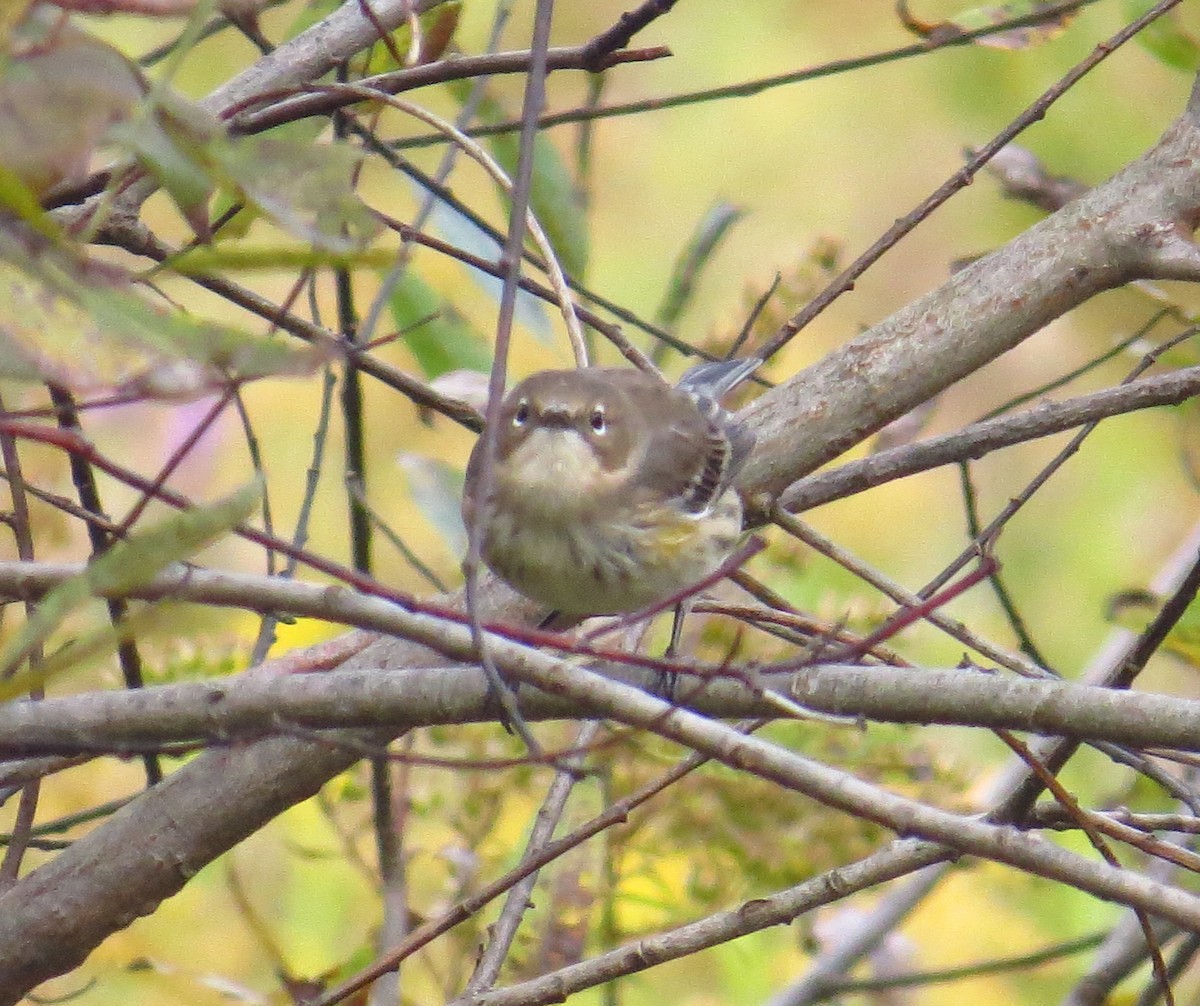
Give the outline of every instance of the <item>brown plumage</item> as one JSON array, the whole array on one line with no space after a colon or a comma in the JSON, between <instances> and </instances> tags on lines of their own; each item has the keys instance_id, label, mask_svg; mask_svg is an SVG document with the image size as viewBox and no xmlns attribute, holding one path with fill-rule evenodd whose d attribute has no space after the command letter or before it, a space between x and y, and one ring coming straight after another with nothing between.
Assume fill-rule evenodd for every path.
<instances>
[{"instance_id":1,"label":"brown plumage","mask_svg":"<svg viewBox=\"0 0 1200 1006\"><path fill-rule=\"evenodd\" d=\"M505 398L497 420L495 461L486 502L478 498L484 441L481 437L469 460L463 509L468 528L483 517L482 555L490 568L526 595L565 613L596 614L634 611L671 595L712 572L732 549L741 530L741 502L730 484L750 452L754 439L721 410L716 400L758 366L756 360L700 365L673 388L652 375L625 367L538 372L517 385Z\"/></svg>"}]
</instances>

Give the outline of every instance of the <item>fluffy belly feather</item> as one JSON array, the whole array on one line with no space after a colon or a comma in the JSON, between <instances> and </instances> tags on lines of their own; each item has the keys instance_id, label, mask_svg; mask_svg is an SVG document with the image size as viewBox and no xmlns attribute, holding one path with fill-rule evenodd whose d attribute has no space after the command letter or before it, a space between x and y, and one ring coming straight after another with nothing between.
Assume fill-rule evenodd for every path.
<instances>
[{"instance_id":1,"label":"fluffy belly feather","mask_svg":"<svg viewBox=\"0 0 1200 1006\"><path fill-rule=\"evenodd\" d=\"M622 521L609 514L604 525L528 519L497 506L483 538L483 556L489 567L525 595L561 612L591 615L633 612L665 599L713 573L734 547L741 532L741 505L736 493L729 491L707 512L696 516L671 511L666 521L655 522L648 513L630 513Z\"/></svg>"}]
</instances>

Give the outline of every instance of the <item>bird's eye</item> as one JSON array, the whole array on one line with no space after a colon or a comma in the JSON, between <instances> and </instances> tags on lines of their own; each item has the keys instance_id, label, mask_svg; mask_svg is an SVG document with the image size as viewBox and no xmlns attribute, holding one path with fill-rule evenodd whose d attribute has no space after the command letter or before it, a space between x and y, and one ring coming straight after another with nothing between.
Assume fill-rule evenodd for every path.
<instances>
[{"instance_id":1,"label":"bird's eye","mask_svg":"<svg viewBox=\"0 0 1200 1006\"><path fill-rule=\"evenodd\" d=\"M607 430L607 422L605 410L602 406L596 406L592 412L590 419L590 425L593 431L597 434L604 434Z\"/></svg>"},{"instance_id":2,"label":"bird's eye","mask_svg":"<svg viewBox=\"0 0 1200 1006\"><path fill-rule=\"evenodd\" d=\"M521 399L513 415L512 421L513 427L521 427L526 423L529 417L529 405L527 400Z\"/></svg>"}]
</instances>

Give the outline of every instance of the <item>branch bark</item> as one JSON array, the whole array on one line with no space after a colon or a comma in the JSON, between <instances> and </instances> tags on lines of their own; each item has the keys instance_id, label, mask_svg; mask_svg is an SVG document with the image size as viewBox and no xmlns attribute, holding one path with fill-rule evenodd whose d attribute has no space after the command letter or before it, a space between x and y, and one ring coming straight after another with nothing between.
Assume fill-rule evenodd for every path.
<instances>
[{"instance_id":1,"label":"branch bark","mask_svg":"<svg viewBox=\"0 0 1200 1006\"><path fill-rule=\"evenodd\" d=\"M1195 88L1184 114L1173 123L1154 147L1113 177L995 251L973 262L940 286L756 400L741 415L758 436L758 445L740 480L759 522L764 520L772 502L794 482L905 413L1010 350L1056 318L1098 294L1136 279L1200 279L1200 254L1190 237L1200 212L1200 99Z\"/></svg>"},{"instance_id":2,"label":"branch bark","mask_svg":"<svg viewBox=\"0 0 1200 1006\"><path fill-rule=\"evenodd\" d=\"M759 440L742 482L759 520L786 487L890 421L1014 347L1056 317L1101 292L1138 278L1198 279L1200 259L1189 235L1200 214L1200 114L1195 93L1187 109L1150 151L1112 178L1000 249L969 266L943 285L760 398L743 413ZM205 753L10 889L0 900L0 1003L14 1002L39 982L75 967L104 937L154 909L200 868L356 760L355 748L314 741L274 738ZM1093 863L1006 829L917 805L844 776L816 776L812 764L685 711L672 712L657 700L633 691L619 703L633 721L839 807L868 814L897 831L931 837L959 851L987 856L1171 918L1187 928L1200 928L1200 900L1124 871ZM561 676L558 661L524 650L523 676L575 703L580 672ZM347 661L347 667L404 667L417 659L417 647L387 639ZM384 743L399 730L334 732L329 739L357 745ZM266 90L261 80L244 79L216 102L227 107L238 95ZM607 681L588 700L621 685Z\"/></svg>"},{"instance_id":3,"label":"branch bark","mask_svg":"<svg viewBox=\"0 0 1200 1006\"><path fill-rule=\"evenodd\" d=\"M136 691L97 692L0 706L0 755L8 758L104 752L132 753L174 742L243 743L280 733L368 727L398 733L415 727L490 721L496 718L485 680L476 667L436 665L396 668L370 667L323 674L271 674L252 672L227 680L147 687ZM1164 695L1128 692L1058 680L1028 680L958 669L925 669L833 664L805 668L793 674L764 674L752 685L728 673L681 684L679 699L691 710L717 718L777 716L780 708L761 694L766 686L819 713L885 722L1003 728L1046 735L1146 747L1200 751L1200 702ZM609 694L589 691L565 701L540 691L522 695L521 712L529 721L593 716L627 721L633 713ZM492 634L488 641L498 667L518 677L533 667L581 681L572 664ZM196 574L166 575L141 594L169 596L175 586L182 597L202 595L207 584ZM348 599L364 612L377 612L370 624L387 632L389 611L402 632L408 619L389 604L369 598ZM657 672L611 663L602 667L608 678L652 690ZM444 625L443 647L456 653L470 648L469 632L464 626ZM0 594L6 581L20 580L25 563L0 564ZM290 583L288 594L307 593L315 603L304 614L316 612L323 589Z\"/></svg>"},{"instance_id":4,"label":"branch bark","mask_svg":"<svg viewBox=\"0 0 1200 1006\"><path fill-rule=\"evenodd\" d=\"M948 464L975 459L1002 448L1048 436L1109 417L1146 408L1178 404L1200 393L1200 367L1186 367L1060 402L1044 402L1020 412L972 424L956 432L880 452L833 469L804 477L784 492L779 504L790 512L801 512L891 481Z\"/></svg>"}]
</instances>

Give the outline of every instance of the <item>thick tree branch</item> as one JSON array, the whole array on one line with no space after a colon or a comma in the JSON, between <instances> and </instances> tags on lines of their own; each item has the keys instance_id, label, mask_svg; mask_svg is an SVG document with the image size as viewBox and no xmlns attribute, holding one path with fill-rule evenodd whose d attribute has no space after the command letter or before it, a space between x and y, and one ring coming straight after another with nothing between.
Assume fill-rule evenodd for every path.
<instances>
[{"instance_id":1,"label":"thick tree branch","mask_svg":"<svg viewBox=\"0 0 1200 1006\"><path fill-rule=\"evenodd\" d=\"M1152 149L1114 176L992 253L973 262L942 285L759 398L740 414L757 433L758 446L740 481L748 494L761 521L771 501L806 473L831 460L878 429L1002 355L1058 317L1101 292L1143 278L1195 278L1187 263L1197 258L1188 236L1200 211L1200 111L1195 91L1188 107Z\"/></svg>"},{"instance_id":2,"label":"thick tree branch","mask_svg":"<svg viewBox=\"0 0 1200 1006\"><path fill-rule=\"evenodd\" d=\"M135 691L101 692L0 706L0 757L20 757L97 752L127 753L174 742L242 742L277 733L336 728L381 728L396 733L415 727L495 720L486 683L476 668L439 665L424 668L343 670L336 673L275 675L252 673L226 680L158 686ZM1135 746L1200 751L1200 702L1163 695L1126 692L1056 680L1025 680L958 669L917 669L882 666L830 665L805 668L795 674L763 675L761 684L783 691L804 706L821 713L886 722L1001 728ZM694 711L722 718L778 715L780 709L738 677L728 674L681 686L680 698ZM627 719L631 712L604 693L576 694L570 703L538 691L523 696L522 713L529 721L586 716ZM490 640L499 667L516 675L531 665L570 676L573 665L494 635ZM654 672L610 664L604 674L640 688L653 687ZM456 651L469 644L469 634L462 626L445 626L444 647ZM386 628L389 604L360 597L363 610L378 609L370 623ZM0 583L18 572L22 564L0 566ZM323 591L308 587L315 605ZM403 631L405 618L401 613L394 622Z\"/></svg>"},{"instance_id":3,"label":"thick tree branch","mask_svg":"<svg viewBox=\"0 0 1200 1006\"><path fill-rule=\"evenodd\" d=\"M976 423L955 432L875 454L801 479L783 494L779 503L787 510L797 513L887 482L960 461L979 458L995 450L1047 436L1113 416L1143 409L1180 403L1200 393L1200 367L1190 367L1142 379L1061 402L1045 402L1018 413Z\"/></svg>"},{"instance_id":4,"label":"thick tree branch","mask_svg":"<svg viewBox=\"0 0 1200 1006\"><path fill-rule=\"evenodd\" d=\"M139 916L151 913L165 897L177 892L201 868L292 805L315 794L328 779L356 762L361 755L353 748L278 738L243 747L209 752L196 762L210 779L221 781L196 792L186 771L176 773L117 812L106 823L13 886L1 899L5 945L0 955L0 1003L16 1004L30 988L80 965L98 943ZM360 732L349 737L359 743L379 743L384 739ZM282 763L291 766L285 773L277 771Z\"/></svg>"},{"instance_id":5,"label":"thick tree branch","mask_svg":"<svg viewBox=\"0 0 1200 1006\"><path fill-rule=\"evenodd\" d=\"M1189 235L1200 214L1200 125L1194 98L1187 111L1143 158L999 250L971 265L939 288L759 399L744 414L758 435L758 447L743 482L759 513L792 483L891 420L1012 348L1054 318L1096 294L1137 278L1195 278L1200 273ZM194 872L356 759L356 748L277 737L204 754L17 884L0 901L0 1002L13 1002L32 986L77 965L104 937L175 892ZM954 851L986 856L1170 918L1184 927L1200 929L1200 899L1141 877L1086 860L1004 828L919 805L808 761L611 681L575 669L565 675L561 661L497 640L495 653L521 677L579 708L603 710L849 812L862 813L895 830L938 840ZM366 650L347 664L363 668L412 664L416 648L391 639ZM215 102L222 108L290 81L245 77ZM332 735L357 743L382 744L400 728ZM297 74L302 81L318 75L311 67ZM445 626L439 624L436 641L445 642Z\"/></svg>"}]
</instances>

